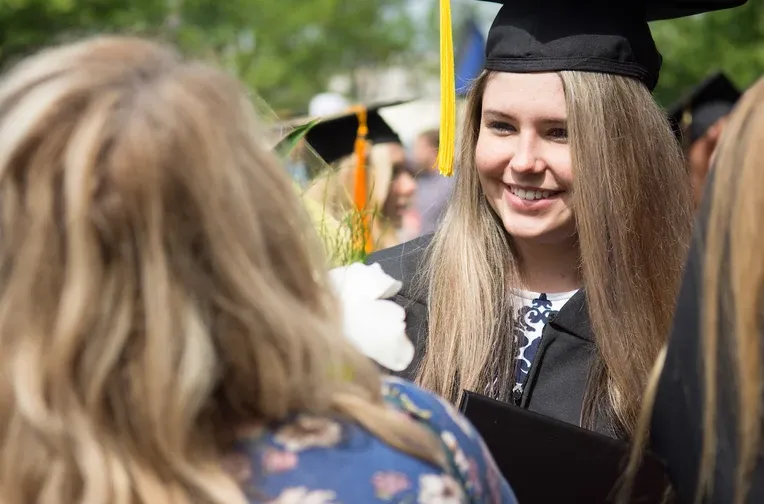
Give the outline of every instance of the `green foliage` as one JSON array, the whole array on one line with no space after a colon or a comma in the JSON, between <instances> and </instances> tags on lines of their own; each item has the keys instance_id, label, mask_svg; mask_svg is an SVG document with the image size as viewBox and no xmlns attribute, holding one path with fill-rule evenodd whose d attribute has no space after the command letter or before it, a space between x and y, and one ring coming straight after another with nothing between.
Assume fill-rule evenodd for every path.
<instances>
[{"instance_id":1,"label":"green foliage","mask_svg":"<svg viewBox=\"0 0 764 504\"><path fill-rule=\"evenodd\" d=\"M320 122L320 119L315 119L306 124L298 126L293 129L282 138L275 147L275 151L284 159L290 157L295 149L311 128Z\"/></svg>"},{"instance_id":2,"label":"green foliage","mask_svg":"<svg viewBox=\"0 0 764 504\"><path fill-rule=\"evenodd\" d=\"M353 208L343 219L341 222L344 228L348 230L350 237L349 243L343 248L338 249L336 254L339 264L346 265L358 262L364 262L368 255L364 247L357 245L363 243L364 233L363 223L366 216L370 227L377 216L376 212L367 210L363 212Z\"/></svg>"},{"instance_id":3,"label":"green foliage","mask_svg":"<svg viewBox=\"0 0 764 504\"><path fill-rule=\"evenodd\" d=\"M652 30L658 46L664 56L664 63L659 84L654 95L661 104L668 106L716 69L725 71L739 87L746 88L764 73L764 3L760 0L750 0L742 7L677 20L657 22L652 25Z\"/></svg>"},{"instance_id":4,"label":"green foliage","mask_svg":"<svg viewBox=\"0 0 764 504\"><path fill-rule=\"evenodd\" d=\"M4 64L41 47L74 37L95 33L114 32L147 35L175 42L186 52L214 59L228 67L261 95L275 109L301 110L312 95L325 90L329 78L339 73L370 65L391 62L407 51L416 29L405 10L406 0L219 0L0 0L0 64Z\"/></svg>"},{"instance_id":5,"label":"green foliage","mask_svg":"<svg viewBox=\"0 0 764 504\"><path fill-rule=\"evenodd\" d=\"M101 32L156 33L166 20L167 13L161 2L153 0L0 0L0 64L6 64L14 58L61 40Z\"/></svg>"},{"instance_id":6,"label":"green foliage","mask_svg":"<svg viewBox=\"0 0 764 504\"><path fill-rule=\"evenodd\" d=\"M362 262L366 259L367 254L363 247L358 245L362 242L364 217L368 217L371 225L377 216L375 212L370 211L362 212L356 209L351 209L338 219L329 214L327 210L327 201L320 201L312 198L303 191L300 196L303 203L323 244L325 254L330 265L335 266L347 265L356 262Z\"/></svg>"},{"instance_id":7,"label":"green foliage","mask_svg":"<svg viewBox=\"0 0 764 504\"><path fill-rule=\"evenodd\" d=\"M327 200L327 194L310 196L306 190L301 192L301 198L323 243L326 255L332 266L348 265L357 262L363 262L368 255L363 247L364 239L364 226L374 227L374 221L379 217L378 211L374 209L361 211L354 206L345 210L341 215L332 215L329 210L331 206ZM331 176L334 169L328 165L324 172L313 180L311 184L320 183L322 178ZM345 196L349 202L353 199L349 194Z\"/></svg>"},{"instance_id":8,"label":"green foliage","mask_svg":"<svg viewBox=\"0 0 764 504\"><path fill-rule=\"evenodd\" d=\"M247 29L255 50L240 46L229 57L239 74L269 101L274 108L280 109L306 103L308 98L324 88L330 77L340 72L351 72L361 67L392 61L400 54L408 50L415 28L404 12L405 0L376 0L360 2L356 0L302 0L297 8L293 2L280 2L272 0L251 0L251 9L258 14L248 25Z\"/></svg>"},{"instance_id":9,"label":"green foliage","mask_svg":"<svg viewBox=\"0 0 764 504\"><path fill-rule=\"evenodd\" d=\"M279 119L270 107L297 109L304 107L311 96L325 90L328 79L336 74L399 59L408 51L416 31L405 10L407 0L183 0L0 0L0 67L42 47L96 33L118 33L142 35L174 42L183 52L214 60L224 65L254 89L253 102L266 122L275 123ZM331 263L337 265L364 260L365 252L356 246L362 217L358 211L351 211L339 220L325 213L325 206L308 200L303 193L303 198L322 239ZM293 156L303 137L316 122L291 130L274 148L282 159ZM311 164L322 169L327 166L309 151L303 156L311 158Z\"/></svg>"},{"instance_id":10,"label":"green foliage","mask_svg":"<svg viewBox=\"0 0 764 504\"><path fill-rule=\"evenodd\" d=\"M373 212L362 212L356 209L352 209L339 219L327 213L327 201L316 201L308 195L306 191L296 188L318 234L323 246L328 261L331 266L341 266L364 261L367 255L365 249L357 245L363 242L364 230L363 226L364 217L368 216L368 220L371 224L376 216ZM274 150L281 159L285 160L291 157L301 157L297 151L301 141L311 128L321 121L317 119L306 124L298 126L287 133L275 146ZM325 177L330 175L333 168L322 162L324 168L321 176ZM311 150L307 155L313 155Z\"/></svg>"}]
</instances>

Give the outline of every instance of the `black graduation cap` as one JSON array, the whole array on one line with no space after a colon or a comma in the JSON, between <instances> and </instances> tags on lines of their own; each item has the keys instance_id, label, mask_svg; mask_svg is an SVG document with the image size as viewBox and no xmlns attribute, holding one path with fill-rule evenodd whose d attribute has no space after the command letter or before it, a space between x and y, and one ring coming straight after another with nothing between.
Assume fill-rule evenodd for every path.
<instances>
[{"instance_id":1,"label":"black graduation cap","mask_svg":"<svg viewBox=\"0 0 764 504\"><path fill-rule=\"evenodd\" d=\"M705 134L717 121L731 112L740 97L741 93L723 72L717 72L708 77L669 108L669 117L676 134L687 146L691 145Z\"/></svg>"},{"instance_id":2,"label":"black graduation cap","mask_svg":"<svg viewBox=\"0 0 764 504\"><path fill-rule=\"evenodd\" d=\"M651 34L648 22L676 18L743 5L748 0L482 0L503 4L488 34L485 69L508 72L546 72L567 70L588 71L616 74L639 79L652 91L656 86L662 61Z\"/></svg>"},{"instance_id":3,"label":"black graduation cap","mask_svg":"<svg viewBox=\"0 0 764 504\"><path fill-rule=\"evenodd\" d=\"M521 72L589 71L620 75L640 79L651 91L657 85L662 59L651 35L648 22L682 17L744 5L747 0L480 0L502 4L487 36L485 69L506 72ZM438 164L442 174L450 176L453 171L456 120L454 71L450 0L440 0L441 116L441 144L438 157Z\"/></svg>"},{"instance_id":4,"label":"black graduation cap","mask_svg":"<svg viewBox=\"0 0 764 504\"><path fill-rule=\"evenodd\" d=\"M306 141L326 163L330 164L353 153L355 149L355 143L358 135L359 123L359 117L355 110L344 114L324 119L311 128L305 137ZM365 138L375 144L388 143L401 143L399 136L383 118L379 113L380 109L402 104L406 101L397 101L378 104L362 108L366 114L368 132Z\"/></svg>"}]
</instances>

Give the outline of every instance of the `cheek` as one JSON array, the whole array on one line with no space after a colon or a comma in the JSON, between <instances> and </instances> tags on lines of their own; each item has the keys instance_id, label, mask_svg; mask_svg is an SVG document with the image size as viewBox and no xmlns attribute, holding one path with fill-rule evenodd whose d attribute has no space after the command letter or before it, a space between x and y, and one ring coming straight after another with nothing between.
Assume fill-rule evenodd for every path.
<instances>
[{"instance_id":1,"label":"cheek","mask_svg":"<svg viewBox=\"0 0 764 504\"><path fill-rule=\"evenodd\" d=\"M572 157L570 152L570 148L568 144L551 145L545 156L544 160L546 165L551 172L555 180L562 185L568 187L572 184L575 177L575 171L573 167Z\"/></svg>"},{"instance_id":2,"label":"cheek","mask_svg":"<svg viewBox=\"0 0 764 504\"><path fill-rule=\"evenodd\" d=\"M475 153L475 161L478 172L481 177L501 177L509 163L511 156L505 144L499 139L481 131L477 143Z\"/></svg>"},{"instance_id":3,"label":"cheek","mask_svg":"<svg viewBox=\"0 0 764 504\"><path fill-rule=\"evenodd\" d=\"M710 149L709 145L705 141L701 140L692 145L688 153L688 159L691 165L695 167L699 167L703 165L706 159L709 157Z\"/></svg>"},{"instance_id":4,"label":"cheek","mask_svg":"<svg viewBox=\"0 0 764 504\"><path fill-rule=\"evenodd\" d=\"M396 176L393 182L392 189L393 194L397 196L408 196L413 193L416 187L413 177L407 174Z\"/></svg>"},{"instance_id":5,"label":"cheek","mask_svg":"<svg viewBox=\"0 0 764 504\"><path fill-rule=\"evenodd\" d=\"M567 185L571 185L573 181L575 176L571 158L568 154L567 156L563 156L554 164L555 168L556 166L555 173L558 179L559 179Z\"/></svg>"}]
</instances>

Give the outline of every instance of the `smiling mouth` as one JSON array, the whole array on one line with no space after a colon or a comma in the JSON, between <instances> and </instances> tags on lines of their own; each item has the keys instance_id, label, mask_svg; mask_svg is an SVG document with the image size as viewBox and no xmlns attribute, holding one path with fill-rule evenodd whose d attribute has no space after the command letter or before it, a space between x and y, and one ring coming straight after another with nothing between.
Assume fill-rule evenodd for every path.
<instances>
[{"instance_id":1,"label":"smiling mouth","mask_svg":"<svg viewBox=\"0 0 764 504\"><path fill-rule=\"evenodd\" d=\"M562 191L538 190L529 190L508 186L511 193L521 199L532 201L536 200L547 199L558 195L562 193Z\"/></svg>"}]
</instances>

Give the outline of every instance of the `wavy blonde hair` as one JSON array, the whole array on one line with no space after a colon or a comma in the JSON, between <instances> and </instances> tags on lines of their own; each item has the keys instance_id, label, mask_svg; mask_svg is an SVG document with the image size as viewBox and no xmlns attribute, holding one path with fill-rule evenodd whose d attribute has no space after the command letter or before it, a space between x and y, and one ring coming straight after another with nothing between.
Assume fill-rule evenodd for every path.
<instances>
[{"instance_id":1,"label":"wavy blonde hair","mask_svg":"<svg viewBox=\"0 0 764 504\"><path fill-rule=\"evenodd\" d=\"M364 213L368 213L371 221L371 237L374 250L395 246L399 243L395 230L383 213L384 206L389 194L394 175L392 159L387 144L371 145L366 166L367 174L367 188L368 196ZM307 196L320 203L327 209L331 217L350 226L359 212L354 203L353 197L355 183L356 155L353 154L342 159L317 178L306 191Z\"/></svg>"},{"instance_id":2,"label":"wavy blonde hair","mask_svg":"<svg viewBox=\"0 0 764 504\"><path fill-rule=\"evenodd\" d=\"M628 78L598 73L560 72L567 104L572 159L575 172L573 201L581 259L581 270L597 352L583 409L582 423L592 428L596 410L612 413L610 420L615 433L628 436L636 425L643 386L668 331L690 232L692 215L689 182L680 151L665 116L643 84ZM428 285L429 334L426 353L418 373L418 383L456 402L463 390L484 391L496 378L499 388L493 395L504 400L510 399L517 348L511 337L512 329L510 290L520 285L521 269L511 241L483 194L475 166L475 151L480 127L483 91L492 74L485 71L477 80L467 100L460 161L454 193L429 252L422 285ZM672 197L662 197L659 192L670 187Z\"/></svg>"},{"instance_id":3,"label":"wavy blonde hair","mask_svg":"<svg viewBox=\"0 0 764 504\"><path fill-rule=\"evenodd\" d=\"M377 370L341 338L337 303L329 292L320 245L282 167L260 145L255 117L240 85L220 72L197 62L186 62L170 49L134 38L103 37L47 50L24 61L0 82L0 437L0 499L4 504L51 503L246 503L245 496L219 463L240 429L276 422L295 412L343 416L358 422L392 446L424 459L442 462L433 437L383 405Z\"/></svg>"}]
</instances>

